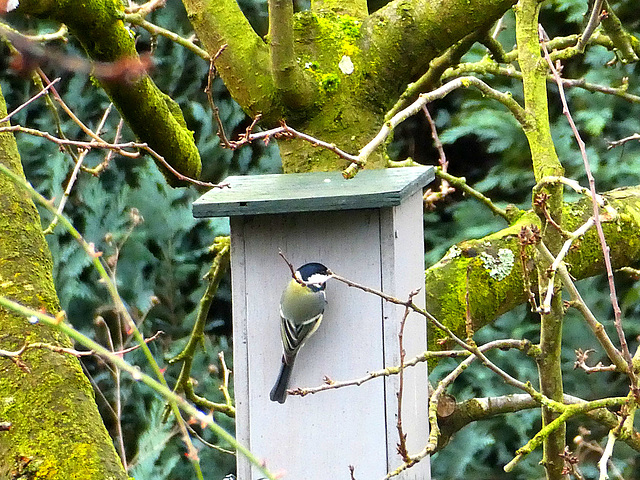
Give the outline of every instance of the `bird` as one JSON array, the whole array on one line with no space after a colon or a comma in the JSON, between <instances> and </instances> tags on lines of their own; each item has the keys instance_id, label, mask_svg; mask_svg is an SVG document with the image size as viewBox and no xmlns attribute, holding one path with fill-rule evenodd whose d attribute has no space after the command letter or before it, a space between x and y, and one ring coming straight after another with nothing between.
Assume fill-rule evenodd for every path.
<instances>
[{"instance_id":1,"label":"bird","mask_svg":"<svg viewBox=\"0 0 640 480\"><path fill-rule=\"evenodd\" d=\"M285 402L290 377L297 353L304 344L316 331L321 323L326 302L325 284L333 276L329 269L322 263L306 263L295 271L293 277L282 292L280 303L280 326L283 351L281 368L276 382L270 393L270 400L281 404Z\"/></svg>"}]
</instances>

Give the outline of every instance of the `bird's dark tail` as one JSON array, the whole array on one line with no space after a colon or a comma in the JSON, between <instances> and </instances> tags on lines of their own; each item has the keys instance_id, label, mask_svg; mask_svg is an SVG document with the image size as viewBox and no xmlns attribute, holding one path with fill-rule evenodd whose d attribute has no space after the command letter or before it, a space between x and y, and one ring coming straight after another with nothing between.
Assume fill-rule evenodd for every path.
<instances>
[{"instance_id":1,"label":"bird's dark tail","mask_svg":"<svg viewBox=\"0 0 640 480\"><path fill-rule=\"evenodd\" d=\"M287 363L283 355L282 361L282 365L277 379L275 384L270 393L270 397L271 401L276 401L281 404L285 402L287 395L287 390L292 370L293 364L293 358Z\"/></svg>"}]
</instances>

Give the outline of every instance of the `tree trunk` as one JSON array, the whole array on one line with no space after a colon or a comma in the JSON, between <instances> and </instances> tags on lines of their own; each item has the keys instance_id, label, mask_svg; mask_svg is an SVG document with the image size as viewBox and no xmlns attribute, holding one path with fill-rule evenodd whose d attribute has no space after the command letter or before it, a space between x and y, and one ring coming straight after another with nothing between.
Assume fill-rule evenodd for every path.
<instances>
[{"instance_id":1,"label":"tree trunk","mask_svg":"<svg viewBox=\"0 0 640 480\"><path fill-rule=\"evenodd\" d=\"M45 348L32 348L26 350L16 361L0 357L0 422L9 424L9 431L0 431L0 478L94 479L127 479L126 474L101 419L95 402L93 390L77 359L67 353L57 353ZM60 310L53 282L51 256L43 235L39 215L29 195L5 175L0 175L0 230L2 237L0 244L0 295L35 309L40 309L55 316ZM67 337L43 325L33 324L22 317L0 308L0 350L16 351L26 344L39 342L66 347L72 346ZM17 174L24 177L15 140L12 134L0 132L0 162ZM0 90L0 118L6 117L6 106Z\"/></svg>"}]
</instances>

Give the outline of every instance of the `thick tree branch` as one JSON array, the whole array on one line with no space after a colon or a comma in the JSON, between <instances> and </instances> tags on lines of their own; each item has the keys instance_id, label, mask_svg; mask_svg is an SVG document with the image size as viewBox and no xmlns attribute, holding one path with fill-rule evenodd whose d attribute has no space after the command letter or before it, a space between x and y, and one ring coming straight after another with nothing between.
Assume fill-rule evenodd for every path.
<instances>
[{"instance_id":1,"label":"thick tree branch","mask_svg":"<svg viewBox=\"0 0 640 480\"><path fill-rule=\"evenodd\" d=\"M523 226L535 225L540 227L540 218L532 211L528 211L506 228L480 239L464 241L452 247L440 261L427 269L425 286L427 310L458 335L464 337L466 308L465 297L465 278L470 268L470 314L475 331L492 322L500 315L527 301L522 268L519 258L523 253L528 259L532 253L518 242L518 234ZM640 240L637 233L640 228L640 186L617 189L603 194L609 214L612 220L602 223L607 242L611 245L611 258L614 269L637 263L640 259ZM591 228L569 252L565 260L570 274L577 280L604 273L604 261L596 230ZM564 204L564 229L574 231L592 215L592 203L588 196L575 203ZM432 331L429 335L430 349L437 350L449 348L451 342L438 343L445 338L439 331ZM537 278L532 278L532 288L536 288ZM494 257L495 263L491 262L489 257ZM502 251L502 263L499 255Z\"/></svg>"},{"instance_id":2,"label":"thick tree branch","mask_svg":"<svg viewBox=\"0 0 640 480\"><path fill-rule=\"evenodd\" d=\"M531 121L523 127L530 147L534 175L537 181L550 175L563 176L564 170L558 159L551 134L546 86L547 67L541 56L538 16L541 3L537 0L520 0L516 7L516 38L519 64L522 72L525 109ZM554 293L549 310L541 313L540 340L541 354L537 359L541 394L560 402L563 396L562 370L561 365L563 311L560 282L558 278L553 286ZM560 250L563 240L556 226L562 224L563 187L561 183L544 185L539 194L534 195L534 208L542 220L542 240L554 254ZM566 442L566 424L556 422L559 414L544 406L542 412L543 430L548 427L550 432L541 439L543 446L543 463L547 480L557 480L563 477L564 463L562 457ZM549 263L539 255L536 260L537 273L539 286L545 283ZM550 428L557 424L557 428Z\"/></svg>"},{"instance_id":3,"label":"thick tree branch","mask_svg":"<svg viewBox=\"0 0 640 480\"><path fill-rule=\"evenodd\" d=\"M485 398L475 398L464 401L458 402L452 412L445 417L439 417L441 435L437 450L444 448L454 434L466 426L477 421L487 420L501 414L512 413L535 408L539 408L539 403L528 394L515 394L497 397ZM583 413L588 417L610 429L615 428L621 420L616 415L606 408L599 408ZM636 435L625 437L624 442L636 451L640 451L640 436ZM564 394L564 404L578 404L585 403L584 399Z\"/></svg>"},{"instance_id":4,"label":"thick tree branch","mask_svg":"<svg viewBox=\"0 0 640 480\"><path fill-rule=\"evenodd\" d=\"M468 1L446 0L435 2L427 0L418 0L411 2L403 0L394 0L367 18L363 24L361 41L364 57L365 80L360 88L366 93L366 97L387 109L391 108L394 102L409 83L428 69L430 61L467 35L480 29L485 30L503 15L515 2L514 0L472 0Z\"/></svg>"},{"instance_id":5,"label":"thick tree branch","mask_svg":"<svg viewBox=\"0 0 640 480\"><path fill-rule=\"evenodd\" d=\"M235 0L183 0L191 23L203 45L210 55L214 55L224 44L229 45L215 63L219 73L233 97L250 115L254 116L260 113L267 122L278 122L282 117L282 108L275 97L275 86L270 71L269 48L253 29L239 7Z\"/></svg>"},{"instance_id":6,"label":"thick tree branch","mask_svg":"<svg viewBox=\"0 0 640 480\"><path fill-rule=\"evenodd\" d=\"M92 60L111 65L108 74L96 75L100 83L135 134L144 142L170 162L172 166L183 175L194 178L199 177L201 169L200 157L191 132L187 127L179 106L171 98L160 91L146 73L144 64L137 55L133 38L123 22L124 12L122 3L111 0L92 0L88 1L70 0L54 0L42 2L37 0L22 0L19 5L18 12L55 20L66 24L73 35L77 37ZM171 185L181 185L163 166L159 165Z\"/></svg>"},{"instance_id":7,"label":"thick tree branch","mask_svg":"<svg viewBox=\"0 0 640 480\"><path fill-rule=\"evenodd\" d=\"M0 419L11 424L11 428L0 435L0 472L11 472L20 457L29 458L33 466L47 465L48 471L55 470L59 477L92 477L99 476L123 480L127 478L98 412L90 385L83 373L77 358L43 349L34 349L24 353L20 358L29 369L29 373L15 366L10 360L0 359L2 374L0 389ZM42 312L48 312L53 315L59 313L59 302L54 288L51 256L42 232L39 215L29 195L6 175L0 173L0 192L2 241L0 250L0 297L8 297ZM2 330L0 337L0 348L4 350L16 350L26 343L43 343L68 348L72 346L66 335L46 326L29 324L25 318L4 308L0 308L0 323ZM24 178L16 143L12 133L0 133L0 164L18 177ZM68 452L83 450L83 462L74 461ZM0 90L0 119L6 116L6 106ZM91 439L91 448L87 449L87 439Z\"/></svg>"},{"instance_id":8,"label":"thick tree branch","mask_svg":"<svg viewBox=\"0 0 640 480\"><path fill-rule=\"evenodd\" d=\"M311 0L311 11L318 12L329 10L337 14L343 14L352 16L358 18L363 18L367 16L368 12L368 5L366 0Z\"/></svg>"},{"instance_id":9,"label":"thick tree branch","mask_svg":"<svg viewBox=\"0 0 640 480\"><path fill-rule=\"evenodd\" d=\"M296 58L294 49L293 14L293 2L289 0L269 0L269 29L270 49L271 69L276 89L281 96L283 101L288 107L296 109L306 108L315 101L315 90L312 85L311 80L305 73Z\"/></svg>"}]
</instances>

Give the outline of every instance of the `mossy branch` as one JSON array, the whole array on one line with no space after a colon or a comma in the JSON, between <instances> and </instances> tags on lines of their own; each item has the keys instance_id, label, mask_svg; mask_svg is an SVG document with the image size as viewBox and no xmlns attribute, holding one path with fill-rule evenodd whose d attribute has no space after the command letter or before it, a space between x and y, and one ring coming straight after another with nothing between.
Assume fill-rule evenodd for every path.
<instances>
[{"instance_id":1,"label":"mossy branch","mask_svg":"<svg viewBox=\"0 0 640 480\"><path fill-rule=\"evenodd\" d=\"M622 63L634 63L639 60L640 48L640 41L624 29L621 22L612 9L607 0L603 1L603 7L606 12L602 17L601 24L604 31L611 39L620 56Z\"/></svg>"},{"instance_id":2,"label":"mossy branch","mask_svg":"<svg viewBox=\"0 0 640 480\"><path fill-rule=\"evenodd\" d=\"M230 263L230 237L217 237L211 250L216 253L209 272L204 276L208 283L205 292L200 300L197 317L187 344L177 356L169 360L170 363L182 362L182 367L173 392L184 391L188 399L192 401L201 408L205 408L211 411L224 413L231 417L235 417L235 409L226 391L225 395L226 403L215 403L196 395L191 384L191 370L197 346L204 344L204 330L211 305L224 274L228 271Z\"/></svg>"},{"instance_id":3,"label":"mossy branch","mask_svg":"<svg viewBox=\"0 0 640 480\"><path fill-rule=\"evenodd\" d=\"M190 21L199 39L212 57L224 44L228 46L216 61L217 70L234 99L253 117L260 113L266 123L276 123L282 119L283 108L278 100L270 67L269 48L253 29L235 0L183 0Z\"/></svg>"},{"instance_id":4,"label":"mossy branch","mask_svg":"<svg viewBox=\"0 0 640 480\"><path fill-rule=\"evenodd\" d=\"M295 109L304 109L314 103L316 90L310 77L306 74L297 60L294 49L293 10L293 2L289 0L269 0L268 4L269 12L269 32L270 48L271 70L277 92L288 107Z\"/></svg>"},{"instance_id":5,"label":"mossy branch","mask_svg":"<svg viewBox=\"0 0 640 480\"><path fill-rule=\"evenodd\" d=\"M423 74L428 68L431 61L451 46L473 32L485 30L503 15L516 2L512 0L472 0L468 1L446 0L435 2L427 0L418 0L410 2L403 0L394 0L366 18L363 25L361 43L363 47L366 74L361 88L368 93L367 98L386 109L391 108L394 101L412 80Z\"/></svg>"},{"instance_id":6,"label":"mossy branch","mask_svg":"<svg viewBox=\"0 0 640 480\"><path fill-rule=\"evenodd\" d=\"M160 91L146 72L145 66L138 56L133 38L123 22L124 12L122 3L115 0L61 0L42 2L35 0L22 0L17 11L55 20L67 25L70 32L80 41L91 60L111 64L109 75L102 74L95 76L136 136L169 162L174 169L187 177L198 178L201 170L201 160L192 133L187 127L179 107L171 98ZM158 166L172 186L182 185L163 166ZM137 72L129 77L132 70Z\"/></svg>"},{"instance_id":7,"label":"mossy branch","mask_svg":"<svg viewBox=\"0 0 640 480\"><path fill-rule=\"evenodd\" d=\"M536 181L547 176L563 176L564 170L558 159L551 134L546 86L547 66L541 55L538 17L541 3L537 0L520 0L515 9L518 62L521 67L525 109L530 120L523 128L529 144ZM560 282L558 278L553 286L554 293L549 311L541 313L540 340L541 353L537 360L541 393L554 400L561 401L563 397L563 389L561 359L563 312ZM541 194L534 196L534 209L541 219L542 242L555 254L562 247L562 238L556 226L562 224L563 187L561 183L549 185ZM563 477L564 462L561 457L566 445L565 422L560 422L559 426L543 438L543 462L548 480L557 480ZM544 257L536 256L536 266L539 286L545 282L548 262ZM544 406L542 412L543 429L558 421L557 413Z\"/></svg>"},{"instance_id":8,"label":"mossy branch","mask_svg":"<svg viewBox=\"0 0 640 480\"><path fill-rule=\"evenodd\" d=\"M519 244L518 234L523 226L540 225L540 218L530 209L520 216L517 221L508 227L480 239L464 241L452 247L440 261L427 269L425 286L427 310L458 335L464 337L465 333L464 319L466 314L465 281L467 270L471 268L470 288L471 294L470 313L475 331L492 322L500 315L527 301L520 256L524 253L529 259L530 253ZM611 257L614 268L637 264L640 259L640 239L637 234L640 227L640 186L619 189L603 194L606 204L617 213L615 219L603 223L604 232L611 249ZM591 228L569 252L565 260L570 274L578 280L604 273L604 261L596 230ZM571 231L576 229L592 215L591 197L585 197L577 202L564 204L564 228ZM491 276L488 259L482 253L498 258L498 252L502 249L509 249L513 254L514 262L504 276ZM430 349L437 350L449 348L451 343L439 343L445 336L437 331L431 331L429 335ZM536 286L538 280L532 277L532 288Z\"/></svg>"}]
</instances>

